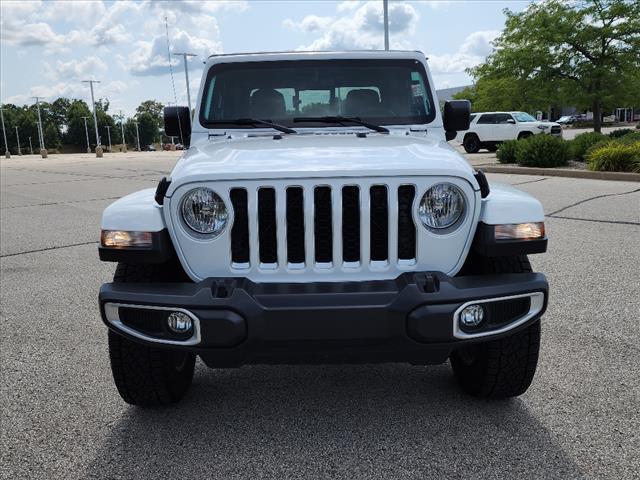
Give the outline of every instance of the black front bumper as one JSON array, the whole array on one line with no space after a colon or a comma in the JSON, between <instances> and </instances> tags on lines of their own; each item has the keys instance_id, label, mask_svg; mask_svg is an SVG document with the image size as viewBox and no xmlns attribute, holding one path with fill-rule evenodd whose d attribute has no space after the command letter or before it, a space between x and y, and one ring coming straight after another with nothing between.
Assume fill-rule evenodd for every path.
<instances>
[{"instance_id":1,"label":"black front bumper","mask_svg":"<svg viewBox=\"0 0 640 480\"><path fill-rule=\"evenodd\" d=\"M102 318L109 328L135 341L160 347L191 349L210 366L237 366L250 363L330 363L407 362L416 364L441 363L447 359L452 350L468 343L491 340L511 334L537 320L547 307L548 285L544 275L537 273L525 273L459 277L449 277L439 272L406 273L393 280L335 283L256 283L239 278L209 279L196 284L178 283L109 283L102 286L99 297ZM144 335L139 335L106 318L105 306L112 312L121 305L178 308L188 311L197 319L198 333L188 342L163 343ZM488 330L484 337L462 338L454 330L454 314L464 303L474 301L531 294L539 291L539 311Z\"/></svg>"}]
</instances>

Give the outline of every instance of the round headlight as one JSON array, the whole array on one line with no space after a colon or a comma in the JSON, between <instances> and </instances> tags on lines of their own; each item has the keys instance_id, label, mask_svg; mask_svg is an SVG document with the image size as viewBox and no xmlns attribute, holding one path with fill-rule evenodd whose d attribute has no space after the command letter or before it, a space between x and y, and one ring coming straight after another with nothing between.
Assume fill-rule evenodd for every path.
<instances>
[{"instance_id":1,"label":"round headlight","mask_svg":"<svg viewBox=\"0 0 640 480\"><path fill-rule=\"evenodd\" d=\"M181 210L182 216L186 225L197 233L216 236L220 234L225 228L228 218L228 212L224 202L219 195L210 189L202 187L191 190L184 195L181 205Z\"/></svg>"},{"instance_id":2,"label":"round headlight","mask_svg":"<svg viewBox=\"0 0 640 480\"><path fill-rule=\"evenodd\" d=\"M455 224L461 216L464 210L465 202L463 193L458 187L450 183L439 183L429 188L423 196L419 206L419 216L421 221L425 227L436 229L445 229Z\"/></svg>"}]
</instances>

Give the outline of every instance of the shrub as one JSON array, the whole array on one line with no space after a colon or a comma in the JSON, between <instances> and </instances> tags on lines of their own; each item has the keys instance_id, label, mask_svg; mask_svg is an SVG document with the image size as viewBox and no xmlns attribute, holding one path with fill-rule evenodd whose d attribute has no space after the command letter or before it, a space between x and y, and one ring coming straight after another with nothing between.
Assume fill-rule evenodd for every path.
<instances>
[{"instance_id":1,"label":"shrub","mask_svg":"<svg viewBox=\"0 0 640 480\"><path fill-rule=\"evenodd\" d=\"M640 130L640 123L637 123L635 128L639 130Z\"/></svg>"},{"instance_id":2,"label":"shrub","mask_svg":"<svg viewBox=\"0 0 640 480\"><path fill-rule=\"evenodd\" d=\"M640 132L638 132L632 131L632 132L625 135L614 140L617 144L618 143L626 145L631 145L635 143L640 142Z\"/></svg>"},{"instance_id":3,"label":"shrub","mask_svg":"<svg viewBox=\"0 0 640 480\"><path fill-rule=\"evenodd\" d=\"M573 158L580 161L585 161L585 155L590 147L599 142L608 138L604 135L596 132L587 132L577 135L570 143L570 153Z\"/></svg>"},{"instance_id":4,"label":"shrub","mask_svg":"<svg viewBox=\"0 0 640 480\"><path fill-rule=\"evenodd\" d=\"M631 133L633 133L633 129L627 128L621 128L623 129L618 129L614 130L607 135L611 138L619 138L627 135Z\"/></svg>"},{"instance_id":5,"label":"shrub","mask_svg":"<svg viewBox=\"0 0 640 480\"><path fill-rule=\"evenodd\" d=\"M516 163L516 151L519 141L517 140L507 140L500 144L497 151L496 155L499 163L507 164L510 163Z\"/></svg>"},{"instance_id":6,"label":"shrub","mask_svg":"<svg viewBox=\"0 0 640 480\"><path fill-rule=\"evenodd\" d=\"M540 134L528 138L519 142L516 152L516 160L519 165L533 167L556 167L566 165L569 157L569 143L559 138L548 135Z\"/></svg>"},{"instance_id":7,"label":"shrub","mask_svg":"<svg viewBox=\"0 0 640 480\"><path fill-rule=\"evenodd\" d=\"M587 161L587 166L589 170L600 171L640 172L640 141L629 145L613 142L610 143L592 151L588 154Z\"/></svg>"}]
</instances>

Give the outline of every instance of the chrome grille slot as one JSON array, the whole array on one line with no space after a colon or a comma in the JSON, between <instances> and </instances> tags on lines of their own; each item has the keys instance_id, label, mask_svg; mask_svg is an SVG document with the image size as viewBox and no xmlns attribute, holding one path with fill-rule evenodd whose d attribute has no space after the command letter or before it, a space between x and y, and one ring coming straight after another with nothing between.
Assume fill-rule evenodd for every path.
<instances>
[{"instance_id":1,"label":"chrome grille slot","mask_svg":"<svg viewBox=\"0 0 640 480\"><path fill-rule=\"evenodd\" d=\"M305 238L304 199L304 195L302 187L288 187L286 190L286 221L287 243L287 261L291 264L305 264Z\"/></svg>"},{"instance_id":2,"label":"chrome grille slot","mask_svg":"<svg viewBox=\"0 0 640 480\"><path fill-rule=\"evenodd\" d=\"M388 260L388 230L389 216L387 194L387 187L383 185L375 185L370 188L370 246L370 259L373 261L384 261Z\"/></svg>"},{"instance_id":3,"label":"chrome grille slot","mask_svg":"<svg viewBox=\"0 0 640 480\"><path fill-rule=\"evenodd\" d=\"M230 197L234 212L234 221L231 233L232 240L231 245L232 261L234 265L243 266L248 266L250 261L249 252L249 233L248 210L248 199L246 189L240 188L235 188L230 191Z\"/></svg>"},{"instance_id":4,"label":"chrome grille slot","mask_svg":"<svg viewBox=\"0 0 640 480\"><path fill-rule=\"evenodd\" d=\"M277 266L278 259L277 252L276 204L276 193L274 188L260 188L258 192L258 226L259 248L259 257L261 265L270 267Z\"/></svg>"},{"instance_id":5,"label":"chrome grille slot","mask_svg":"<svg viewBox=\"0 0 640 480\"><path fill-rule=\"evenodd\" d=\"M316 264L326 265L331 263L333 259L332 207L331 194L331 188L327 186L319 186L314 189L314 230L315 252L315 260Z\"/></svg>"},{"instance_id":6,"label":"chrome grille slot","mask_svg":"<svg viewBox=\"0 0 640 480\"><path fill-rule=\"evenodd\" d=\"M415 260L416 250L416 227L413 218L412 211L415 194L415 187L412 185L401 185L398 189L398 219L397 226L398 232L397 236L398 246L398 260Z\"/></svg>"},{"instance_id":7,"label":"chrome grille slot","mask_svg":"<svg viewBox=\"0 0 640 480\"><path fill-rule=\"evenodd\" d=\"M343 257L343 262L360 262L360 206L359 202L360 190L358 186L344 186L342 189L342 235Z\"/></svg>"}]
</instances>

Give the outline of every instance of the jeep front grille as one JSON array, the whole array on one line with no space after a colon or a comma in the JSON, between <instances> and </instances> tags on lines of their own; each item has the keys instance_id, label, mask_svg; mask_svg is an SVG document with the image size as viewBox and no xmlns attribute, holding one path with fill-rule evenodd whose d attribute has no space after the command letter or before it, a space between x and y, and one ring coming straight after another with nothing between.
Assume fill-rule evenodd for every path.
<instances>
[{"instance_id":1,"label":"jeep front grille","mask_svg":"<svg viewBox=\"0 0 640 480\"><path fill-rule=\"evenodd\" d=\"M252 258L259 268L266 270L281 268L296 270L312 267L316 269L329 269L339 264L346 268L356 268L369 263L382 267L391 263L411 264L416 259L416 227L412 215L415 192L414 185L399 185L392 187L385 185L347 185L335 187L324 185L314 185L310 188L293 185L276 188L268 186L258 188L254 207L249 204L247 188L235 187L230 190L234 219L231 235L231 257L233 268L252 268Z\"/></svg>"}]
</instances>

